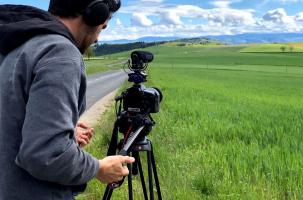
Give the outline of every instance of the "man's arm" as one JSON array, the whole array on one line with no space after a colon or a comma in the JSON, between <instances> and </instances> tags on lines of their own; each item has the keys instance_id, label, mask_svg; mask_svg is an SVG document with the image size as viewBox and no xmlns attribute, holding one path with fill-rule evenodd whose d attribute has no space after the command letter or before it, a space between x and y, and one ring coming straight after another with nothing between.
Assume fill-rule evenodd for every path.
<instances>
[{"instance_id":1,"label":"man's arm","mask_svg":"<svg viewBox=\"0 0 303 200\"><path fill-rule=\"evenodd\" d=\"M78 118L78 99L81 73L81 69L78 62L72 59L54 58L50 58L45 62L40 64L34 72L35 75L29 93L29 98L27 103L25 120L22 129L22 142L16 160L17 165L29 172L33 176L39 179L67 185L76 185L85 183L94 177L99 169L99 161L81 149L74 141L74 128Z\"/></svg>"},{"instance_id":2,"label":"man's arm","mask_svg":"<svg viewBox=\"0 0 303 200\"><path fill-rule=\"evenodd\" d=\"M80 148L74 139L74 131L79 115L78 106L80 96L85 96L79 93L79 88L84 75L83 61L79 52L72 44L64 42L60 43L62 37L58 37L55 44L42 42L43 47L39 49L40 55L44 54L44 58L39 60L34 69L27 101L25 119L22 128L22 141L15 159L16 164L38 179L58 183L64 185L79 185L87 182L94 177L98 178L101 182L110 183L115 181L128 174L128 170L123 167L123 163L131 163L135 159L128 157L122 158L119 156L107 157L101 160L96 159ZM31 55L27 55L30 59L35 60Z\"/></svg>"}]
</instances>

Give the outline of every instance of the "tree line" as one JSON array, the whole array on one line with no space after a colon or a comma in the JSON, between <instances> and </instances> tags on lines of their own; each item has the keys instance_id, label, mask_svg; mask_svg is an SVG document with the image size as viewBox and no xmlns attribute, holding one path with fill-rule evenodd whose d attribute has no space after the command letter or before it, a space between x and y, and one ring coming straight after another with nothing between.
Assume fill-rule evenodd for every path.
<instances>
[{"instance_id":1,"label":"tree line","mask_svg":"<svg viewBox=\"0 0 303 200\"><path fill-rule=\"evenodd\" d=\"M118 44L95 44L95 45L93 48L92 47L94 56L101 56L120 52L127 51L135 49L140 49L158 45L161 44L165 43L163 42L152 42L148 43L144 42L134 42L136 43Z\"/></svg>"}]
</instances>

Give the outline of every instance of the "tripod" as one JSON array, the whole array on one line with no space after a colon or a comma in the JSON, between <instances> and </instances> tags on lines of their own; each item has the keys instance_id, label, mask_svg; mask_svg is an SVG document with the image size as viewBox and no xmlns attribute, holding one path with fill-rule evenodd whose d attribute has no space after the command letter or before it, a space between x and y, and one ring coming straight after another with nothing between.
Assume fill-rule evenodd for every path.
<instances>
[{"instance_id":1,"label":"tripod","mask_svg":"<svg viewBox=\"0 0 303 200\"><path fill-rule=\"evenodd\" d=\"M145 136L143 140L132 145L127 153L127 155L135 157L136 160L134 164L128 164L128 167L130 172L128 176L128 186L129 200L133 200L133 192L132 179L132 175L137 175L139 169L140 178L144 197L145 200L148 200L147 188L146 187L141 160L139 151L140 152L146 152L147 154L148 179L149 187L149 194L150 200L154 200L153 174L154 176L154 180L156 185L157 195L159 200L162 200L162 198L159 181L156 168L156 164L153 151L152 142L146 137ZM106 189L102 200L108 200L112 197L113 189L109 184Z\"/></svg>"}]
</instances>

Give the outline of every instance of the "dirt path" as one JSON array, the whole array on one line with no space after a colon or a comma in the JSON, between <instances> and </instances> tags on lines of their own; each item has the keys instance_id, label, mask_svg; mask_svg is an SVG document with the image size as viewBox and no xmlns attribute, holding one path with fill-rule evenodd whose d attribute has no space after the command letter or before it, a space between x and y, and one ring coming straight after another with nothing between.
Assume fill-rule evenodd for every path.
<instances>
[{"instance_id":1,"label":"dirt path","mask_svg":"<svg viewBox=\"0 0 303 200\"><path fill-rule=\"evenodd\" d=\"M108 109L111 108L112 103L116 95L117 91L118 90L115 90L97 102L82 114L81 119L80 117L79 122L83 122L92 127L93 126L97 124L98 120L103 113Z\"/></svg>"}]
</instances>

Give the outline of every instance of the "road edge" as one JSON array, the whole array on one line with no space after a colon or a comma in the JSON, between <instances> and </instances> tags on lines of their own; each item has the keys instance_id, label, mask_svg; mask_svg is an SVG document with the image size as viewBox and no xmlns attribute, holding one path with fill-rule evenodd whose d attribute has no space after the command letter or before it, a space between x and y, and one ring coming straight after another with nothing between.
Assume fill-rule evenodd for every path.
<instances>
[{"instance_id":1,"label":"road edge","mask_svg":"<svg viewBox=\"0 0 303 200\"><path fill-rule=\"evenodd\" d=\"M113 107L111 106L115 97L117 93L118 89L115 90L105 96L94 104L87 110L82 114L79 120L79 122L85 123L91 127L92 127L97 124L98 121L102 115L108 109Z\"/></svg>"}]
</instances>

